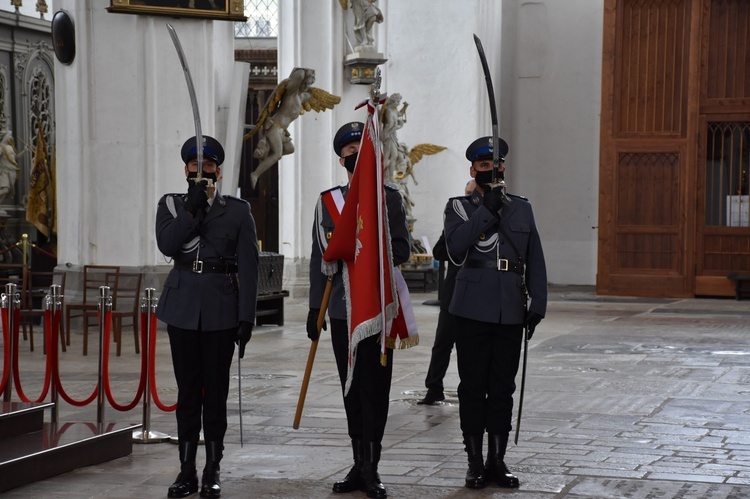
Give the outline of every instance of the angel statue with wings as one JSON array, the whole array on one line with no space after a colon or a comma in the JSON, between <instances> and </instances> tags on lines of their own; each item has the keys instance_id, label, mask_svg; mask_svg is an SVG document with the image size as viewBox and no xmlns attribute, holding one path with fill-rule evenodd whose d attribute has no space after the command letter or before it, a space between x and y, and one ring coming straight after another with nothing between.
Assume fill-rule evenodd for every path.
<instances>
[{"instance_id":1,"label":"angel statue with wings","mask_svg":"<svg viewBox=\"0 0 750 499\"><path fill-rule=\"evenodd\" d=\"M282 156L293 153L294 149L291 136L287 129L290 124L299 116L305 112L313 110L317 112L332 108L340 102L341 98L311 85L315 82L315 70L306 68L294 68L288 78L284 80L275 88L260 114L258 121L254 128L242 138L246 140L256 134L261 134L253 156L261 162L251 174L251 184L254 188L259 176L280 160Z\"/></svg>"}]
</instances>

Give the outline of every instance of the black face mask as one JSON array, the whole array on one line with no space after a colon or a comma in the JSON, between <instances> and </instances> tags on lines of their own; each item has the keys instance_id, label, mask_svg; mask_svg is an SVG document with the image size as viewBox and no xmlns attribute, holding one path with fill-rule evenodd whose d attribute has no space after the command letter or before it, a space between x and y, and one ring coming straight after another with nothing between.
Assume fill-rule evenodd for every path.
<instances>
[{"instance_id":1,"label":"black face mask","mask_svg":"<svg viewBox=\"0 0 750 499\"><path fill-rule=\"evenodd\" d=\"M217 176L215 172L209 173L205 172L201 175L205 179L211 179L215 184L217 181ZM188 172L188 178L187 176L188 182L192 181L190 179L198 178L197 177L197 172Z\"/></svg>"},{"instance_id":2,"label":"black face mask","mask_svg":"<svg viewBox=\"0 0 750 499\"><path fill-rule=\"evenodd\" d=\"M482 186L486 186L491 185L492 181L492 169L487 171L477 171L475 177L476 183ZM498 170L498 180L503 180L504 176L503 173Z\"/></svg>"},{"instance_id":3,"label":"black face mask","mask_svg":"<svg viewBox=\"0 0 750 499\"><path fill-rule=\"evenodd\" d=\"M353 174L354 172L358 156L358 153L354 153L344 158L344 166L347 170L348 171Z\"/></svg>"}]
</instances>

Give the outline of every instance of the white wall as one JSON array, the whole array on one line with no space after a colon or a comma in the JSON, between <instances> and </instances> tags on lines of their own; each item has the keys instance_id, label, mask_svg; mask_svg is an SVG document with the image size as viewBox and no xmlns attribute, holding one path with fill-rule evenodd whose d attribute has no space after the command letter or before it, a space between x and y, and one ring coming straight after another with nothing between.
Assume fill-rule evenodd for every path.
<instances>
[{"instance_id":1,"label":"white wall","mask_svg":"<svg viewBox=\"0 0 750 499\"><path fill-rule=\"evenodd\" d=\"M512 19L505 19L503 41L513 45L513 74L505 77L502 84L512 85L511 122L506 122L511 138L506 177L511 191L527 196L533 204L536 220L542 236L550 283L595 285L597 260L599 125L601 101L601 80L603 3L599 0L545 1L505 2L506 10L512 11Z\"/></svg>"}]
</instances>

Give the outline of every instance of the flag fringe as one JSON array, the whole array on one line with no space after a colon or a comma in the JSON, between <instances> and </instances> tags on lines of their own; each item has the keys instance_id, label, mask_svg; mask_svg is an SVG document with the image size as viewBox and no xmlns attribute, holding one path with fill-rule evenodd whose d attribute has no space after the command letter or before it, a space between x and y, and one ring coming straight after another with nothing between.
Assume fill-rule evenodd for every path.
<instances>
[{"instance_id":1,"label":"flag fringe","mask_svg":"<svg viewBox=\"0 0 750 499\"><path fill-rule=\"evenodd\" d=\"M394 338L390 337L386 338L386 347L395 350L401 350L410 348L419 345L419 336L415 335L404 338Z\"/></svg>"}]
</instances>

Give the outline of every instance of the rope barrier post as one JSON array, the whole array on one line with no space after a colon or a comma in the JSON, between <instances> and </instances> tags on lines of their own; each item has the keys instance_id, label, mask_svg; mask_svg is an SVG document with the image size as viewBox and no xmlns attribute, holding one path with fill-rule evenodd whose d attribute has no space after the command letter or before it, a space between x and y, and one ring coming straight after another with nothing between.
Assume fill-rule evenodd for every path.
<instances>
[{"instance_id":1,"label":"rope barrier post","mask_svg":"<svg viewBox=\"0 0 750 499\"><path fill-rule=\"evenodd\" d=\"M50 288L50 291L45 300L45 309L50 310L54 318L57 317L61 310L62 306L62 300L63 296L61 292L61 286L53 284ZM51 340L48 350L47 355L53 355L53 369L57 369L58 365L58 353L57 342L59 330L59 322L52 319L51 324L53 331L48 336ZM56 383L51 383L51 401L53 405L51 413L51 423L57 423L59 414L59 396ZM57 328L53 327L57 324Z\"/></svg>"},{"instance_id":2,"label":"rope barrier post","mask_svg":"<svg viewBox=\"0 0 750 499\"><path fill-rule=\"evenodd\" d=\"M15 343L17 339L13 333L14 329L14 322L15 316L14 311L20 301L20 297L17 296L17 285L14 283L7 283L5 286L5 294L2 295L2 308L7 310L8 340L7 348L10 355L8 356L9 360L7 383L3 393L3 402L10 402L11 400L13 381L14 363L18 359L14 359Z\"/></svg>"},{"instance_id":3,"label":"rope barrier post","mask_svg":"<svg viewBox=\"0 0 750 499\"><path fill-rule=\"evenodd\" d=\"M105 312L112 310L112 299L109 286L100 286L99 305L99 351L99 363L97 395L97 424L102 425L104 421L104 416L105 398L103 377L104 369L104 363L106 360L104 356L105 338Z\"/></svg>"},{"instance_id":4,"label":"rope barrier post","mask_svg":"<svg viewBox=\"0 0 750 499\"><path fill-rule=\"evenodd\" d=\"M29 264L28 260L29 256L28 247L29 242L28 239L28 234L24 233L23 235L22 233L22 261L24 266L27 266Z\"/></svg>"},{"instance_id":5,"label":"rope barrier post","mask_svg":"<svg viewBox=\"0 0 750 499\"><path fill-rule=\"evenodd\" d=\"M150 409L151 399L150 384L148 381L150 376L156 376L148 369L151 363L146 361L146 377L147 381L144 388L143 401L143 407L142 430L137 430L133 432L133 443L158 443L165 442L170 440L170 435L150 429ZM156 333L152 329L152 317L155 313L157 302L155 295L155 288L145 288L145 297L141 299L141 314L146 314L145 344L141 350L142 355L148 355L152 336Z\"/></svg>"}]
</instances>

